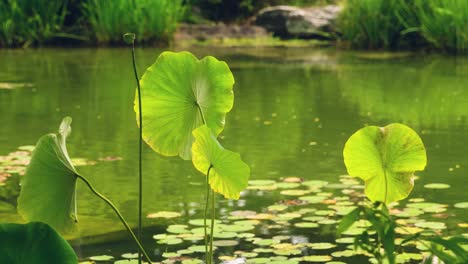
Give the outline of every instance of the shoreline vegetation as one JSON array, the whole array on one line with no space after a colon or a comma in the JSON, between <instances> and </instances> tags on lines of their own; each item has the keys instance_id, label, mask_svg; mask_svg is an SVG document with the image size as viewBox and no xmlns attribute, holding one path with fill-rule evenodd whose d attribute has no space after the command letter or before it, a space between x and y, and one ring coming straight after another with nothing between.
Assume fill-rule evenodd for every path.
<instances>
[{"instance_id":1,"label":"shoreline vegetation","mask_svg":"<svg viewBox=\"0 0 468 264\"><path fill-rule=\"evenodd\" d=\"M321 45L334 45L340 48L379 50L434 50L446 53L460 54L468 52L468 2L464 0L283 0L216 0L115 0L110 2L99 0L53 0L49 1L33 0L2 0L0 4L0 48L22 48L42 46L123 46L122 34L126 32L135 32L140 45L155 46L166 46L171 44L221 46L271 46L294 47ZM225 35L210 36L209 31L200 39L197 33L184 39L178 38L180 28L203 26L207 27L232 26L253 27L253 17L263 8L276 5L293 5L303 7L336 4L343 7L336 22L337 34L334 39L326 41L294 39L281 39L267 33L249 35L241 37L231 37L227 29Z\"/></svg>"}]
</instances>

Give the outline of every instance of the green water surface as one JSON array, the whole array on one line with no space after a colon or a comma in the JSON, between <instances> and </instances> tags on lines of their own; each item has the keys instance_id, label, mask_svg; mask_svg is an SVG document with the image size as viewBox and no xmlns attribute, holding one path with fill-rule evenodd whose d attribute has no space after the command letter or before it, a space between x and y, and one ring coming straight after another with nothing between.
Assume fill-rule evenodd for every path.
<instances>
[{"instance_id":1,"label":"green water surface","mask_svg":"<svg viewBox=\"0 0 468 264\"><path fill-rule=\"evenodd\" d=\"M241 49L212 49L191 49L198 56L215 55L229 64L236 80L234 109L227 115L225 131L221 134L222 145L241 154L243 159L251 166L252 179L278 179L291 176L337 182L339 175L346 174L342 156L343 144L353 132L366 125L385 125L395 122L407 124L420 134L427 148L428 166L420 176L410 197L421 197L441 203L452 204L466 201L468 154L468 58L418 54L378 54L297 48ZM11 89L0 89L0 155L5 155L23 145L33 145L42 134L55 131L62 118L70 115L73 119L73 131L68 143L70 156L95 160L107 157L119 157L123 160L99 162L95 165L79 167L80 171L119 207L131 223L137 222L137 178L138 130L133 109L135 86L129 49L68 49L0 50L0 83L27 83L26 87ZM203 203L204 177L193 168L191 163L175 157L161 157L144 145L144 215L162 210L183 212L186 218L202 216L199 205ZM109 208L83 187L79 185L78 205L83 237L123 229ZM261 210L262 206L268 206L268 199L256 199L249 195L236 202L219 201L219 205L228 208ZM147 48L136 51L140 75L156 58L161 50ZM424 189L423 185L428 183L447 183L452 187L442 190ZM21 221L14 211L0 212L1 217L10 221ZM448 221L466 221L468 214L461 210ZM145 226L159 224L156 219L145 219Z\"/></svg>"}]
</instances>

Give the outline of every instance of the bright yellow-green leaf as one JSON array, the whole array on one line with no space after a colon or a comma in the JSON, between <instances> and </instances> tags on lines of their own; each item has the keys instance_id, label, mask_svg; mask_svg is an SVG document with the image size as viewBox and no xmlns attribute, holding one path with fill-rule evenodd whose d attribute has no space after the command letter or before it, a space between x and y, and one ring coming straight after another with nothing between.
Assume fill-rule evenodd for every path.
<instances>
[{"instance_id":1,"label":"bright yellow-green leaf","mask_svg":"<svg viewBox=\"0 0 468 264\"><path fill-rule=\"evenodd\" d=\"M164 52L158 58L154 64L147 69L141 79L142 99L143 137L146 143L152 147L155 151L163 155L172 156L180 155L184 159L190 159L193 140L192 131L204 123L203 119L217 137L224 127L226 113L230 111L233 105L233 92L234 78L227 64L213 57L209 56L199 60L189 52L174 53L170 52ZM135 98L135 109L138 121L139 112L138 98Z\"/></svg>"},{"instance_id":2,"label":"bright yellow-green leaf","mask_svg":"<svg viewBox=\"0 0 468 264\"><path fill-rule=\"evenodd\" d=\"M413 177L415 171L419 171L424 169L426 165L426 152L422 141L415 131L405 125L399 124L391 124L385 127L369 126L361 129L351 136L346 143L344 150L344 159L349 175L363 179L365 182L365 192L368 198L373 201L380 201L385 203L389 203L406 198L412 190L414 185Z\"/></svg>"},{"instance_id":3,"label":"bright yellow-green leaf","mask_svg":"<svg viewBox=\"0 0 468 264\"><path fill-rule=\"evenodd\" d=\"M220 145L215 136L207 126L203 125L192 132L195 138L195 141L192 147L192 160L196 169L206 175L211 165L211 168L209 174L209 183L212 189L229 199L238 199L241 191L247 187L250 174L250 169L248 165L242 161L239 154L225 149Z\"/></svg>"},{"instance_id":4,"label":"bright yellow-green leaf","mask_svg":"<svg viewBox=\"0 0 468 264\"><path fill-rule=\"evenodd\" d=\"M22 180L21 191L18 200L18 211L27 221L38 221L46 223L61 232L66 232L70 231L74 228L76 220L75 189L77 173L71 162L66 149L66 137L71 133L71 117L65 117L62 122L59 129L59 135L55 134L47 134L40 138L33 152L30 163Z\"/></svg>"}]
</instances>

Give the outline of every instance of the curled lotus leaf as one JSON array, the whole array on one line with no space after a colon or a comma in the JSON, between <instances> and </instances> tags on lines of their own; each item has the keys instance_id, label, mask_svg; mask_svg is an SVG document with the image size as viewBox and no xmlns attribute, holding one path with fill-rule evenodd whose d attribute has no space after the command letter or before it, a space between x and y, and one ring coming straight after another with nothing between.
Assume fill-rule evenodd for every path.
<instances>
[{"instance_id":1,"label":"curled lotus leaf","mask_svg":"<svg viewBox=\"0 0 468 264\"><path fill-rule=\"evenodd\" d=\"M240 196L240 192L246 188L248 184L248 179L250 175L250 169L248 165L242 161L239 154L225 149L219 143L209 127L205 125L203 125L193 131L195 141L192 147L192 161L196 169L209 177L208 181L212 189L229 199L238 199Z\"/></svg>"},{"instance_id":2,"label":"curled lotus leaf","mask_svg":"<svg viewBox=\"0 0 468 264\"><path fill-rule=\"evenodd\" d=\"M21 192L18 198L18 211L27 221L33 221L44 222L60 232L69 232L73 230L77 223L76 215L75 192L77 173L69 157L66 146L66 138L71 132L71 117L65 117L62 122L59 129L59 134L47 134L40 138L33 152L30 163L22 180Z\"/></svg>"}]
</instances>

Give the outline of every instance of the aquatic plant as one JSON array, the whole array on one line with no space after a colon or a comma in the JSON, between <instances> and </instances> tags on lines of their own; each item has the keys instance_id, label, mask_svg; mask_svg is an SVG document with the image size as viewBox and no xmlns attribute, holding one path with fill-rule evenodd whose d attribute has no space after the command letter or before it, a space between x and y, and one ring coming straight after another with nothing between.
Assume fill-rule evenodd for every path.
<instances>
[{"instance_id":1,"label":"aquatic plant","mask_svg":"<svg viewBox=\"0 0 468 264\"><path fill-rule=\"evenodd\" d=\"M30 163L23 178L20 194L18 198L18 211L26 220L46 223L58 231L65 233L73 231L78 221L78 217L76 203L76 183L78 179L85 183L91 192L111 207L136 243L139 248L143 253L146 259L151 262L150 258L133 232L131 228L114 204L107 198L95 190L91 183L83 176L77 172L68 154L66 144L66 140L71 132L71 125L72 119L69 117L65 117L60 125L58 134L47 134L40 138L33 152Z\"/></svg>"},{"instance_id":2,"label":"aquatic plant","mask_svg":"<svg viewBox=\"0 0 468 264\"><path fill-rule=\"evenodd\" d=\"M30 0L26 1L18 0L6 0L0 2L0 46L28 46L34 44L41 44L56 37L75 37L64 32L64 23L67 6L67 1L59 0L44 1L38 0Z\"/></svg>"},{"instance_id":3,"label":"aquatic plant","mask_svg":"<svg viewBox=\"0 0 468 264\"><path fill-rule=\"evenodd\" d=\"M160 154L168 156L178 156L186 160L192 159L195 168L206 175L206 190L205 221L204 225L206 262L212 263L215 198L215 191L231 199L238 199L241 191L247 187L247 183L250 173L249 167L241 160L240 155L224 149L216 139L224 127L226 113L230 111L233 105L233 94L232 90L234 79L226 63L209 56L199 60L189 52L163 52L157 59L155 63L148 68L140 80L141 86L142 107L137 96L135 100L135 110L138 121L141 116L145 125L143 129L143 138L148 145ZM208 238L206 221L210 198L212 211L211 218L210 246L208 250ZM210 185L212 190L210 195Z\"/></svg>"},{"instance_id":4,"label":"aquatic plant","mask_svg":"<svg viewBox=\"0 0 468 264\"><path fill-rule=\"evenodd\" d=\"M360 220L364 219L370 222L363 232L354 238L354 247L368 252L380 263L387 263L392 264L396 263L396 248L395 233L396 227L406 231L406 227L396 222L389 213L387 204L404 199L410 194L414 185L414 172L423 170L426 165L426 152L422 141L414 130L402 124L391 124L385 127L368 126L359 130L349 138L345 145L343 153L346 167L350 176L359 177L365 181L365 194L373 202L372 206L359 206L344 216L337 229L338 236L343 233ZM468 252L461 247L462 243L467 243L468 239L462 236L445 239L433 231L424 230L420 232L405 231L411 235L403 239L399 246L403 245L412 241L417 241L423 244L432 254L447 263L466 263L468 259ZM373 233L376 233L374 242ZM444 248L450 252L444 251ZM429 258L428 263L432 260Z\"/></svg>"}]
</instances>

